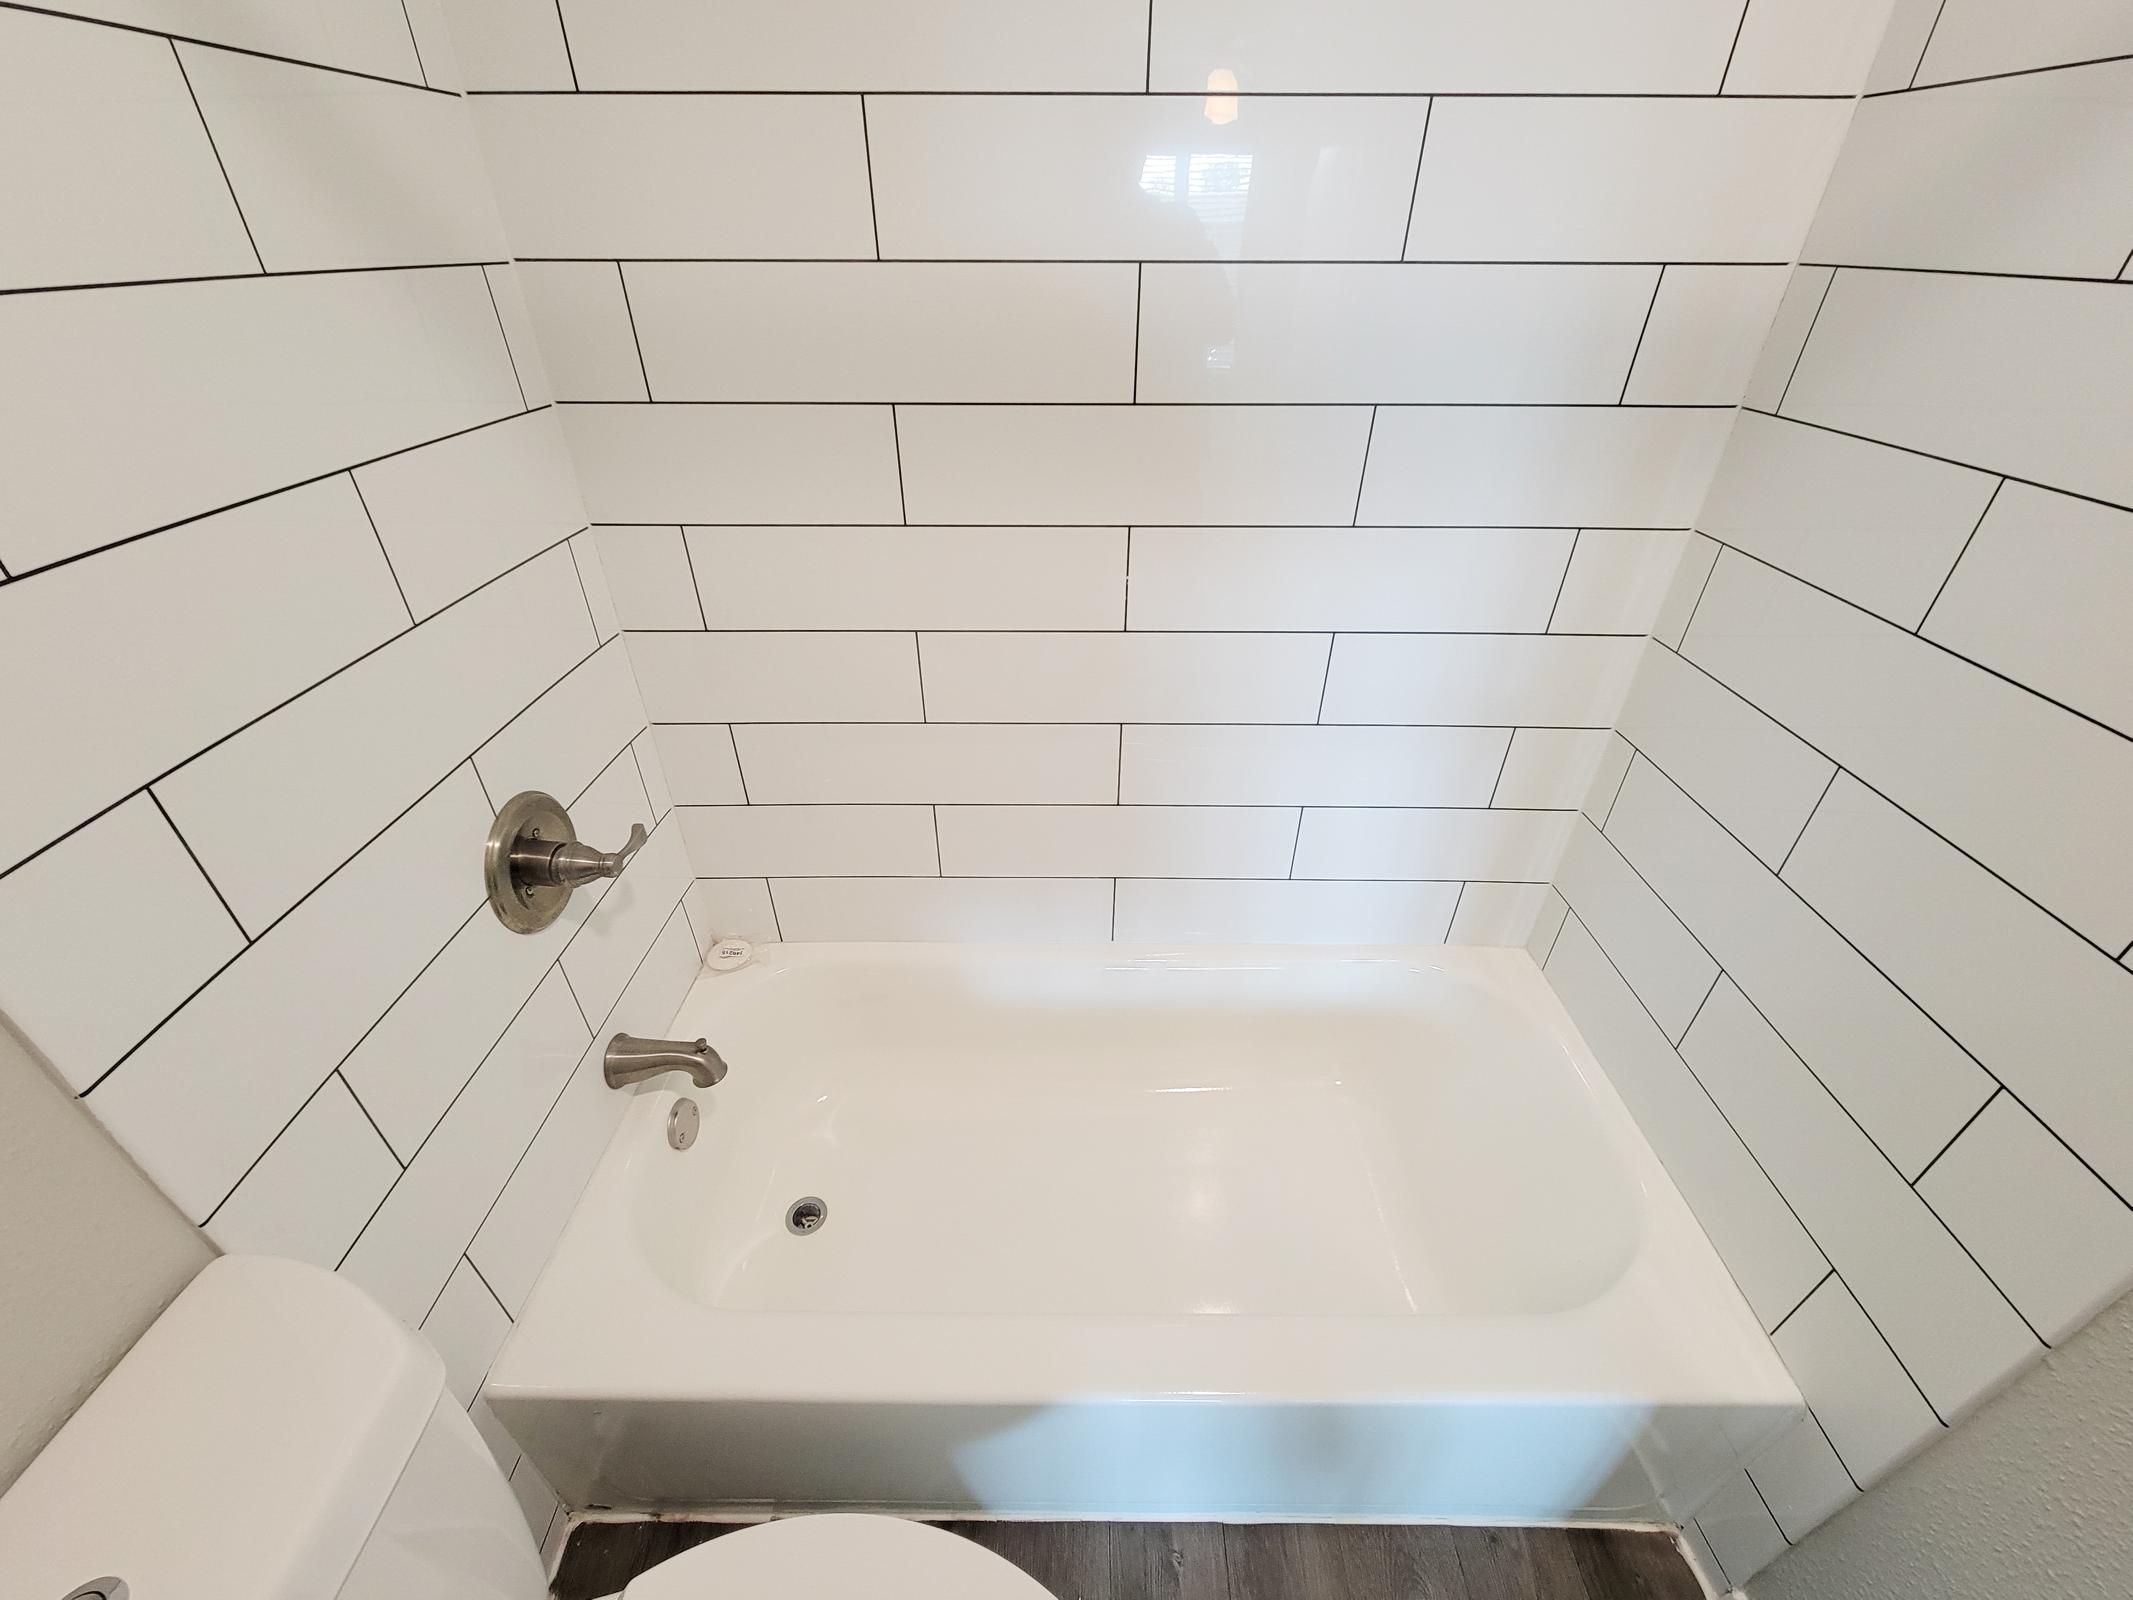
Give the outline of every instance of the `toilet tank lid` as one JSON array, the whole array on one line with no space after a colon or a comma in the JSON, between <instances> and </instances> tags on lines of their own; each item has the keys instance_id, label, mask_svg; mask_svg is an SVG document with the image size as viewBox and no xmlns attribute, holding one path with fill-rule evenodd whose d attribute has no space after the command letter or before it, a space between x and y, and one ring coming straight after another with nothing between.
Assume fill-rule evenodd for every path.
<instances>
[{"instance_id":1,"label":"toilet tank lid","mask_svg":"<svg viewBox=\"0 0 2133 1600\"><path fill-rule=\"evenodd\" d=\"M209 1264L138 1341L0 1500L0 1568L8 1595L57 1600L100 1578L118 1577L142 1600L262 1600L336 1593L417 1442L443 1385L442 1363L426 1345L347 1280L303 1263L264 1257L222 1257Z\"/></svg>"}]
</instances>

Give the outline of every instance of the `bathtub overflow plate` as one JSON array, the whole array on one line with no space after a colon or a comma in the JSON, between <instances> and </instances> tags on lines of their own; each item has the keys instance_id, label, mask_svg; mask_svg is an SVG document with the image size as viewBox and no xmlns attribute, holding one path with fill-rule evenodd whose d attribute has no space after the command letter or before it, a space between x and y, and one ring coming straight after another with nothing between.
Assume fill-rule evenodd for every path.
<instances>
[{"instance_id":1,"label":"bathtub overflow plate","mask_svg":"<svg viewBox=\"0 0 2133 1600\"><path fill-rule=\"evenodd\" d=\"M826 1203L818 1197L809 1196L794 1202L787 1211L785 1221L787 1230L797 1236L806 1236L819 1230L826 1221L827 1211Z\"/></svg>"},{"instance_id":2,"label":"bathtub overflow plate","mask_svg":"<svg viewBox=\"0 0 2133 1600\"><path fill-rule=\"evenodd\" d=\"M700 1110L693 1100L683 1098L677 1100L670 1110L667 1121L667 1136L670 1146L677 1151L688 1150L696 1140L700 1129Z\"/></svg>"}]
</instances>

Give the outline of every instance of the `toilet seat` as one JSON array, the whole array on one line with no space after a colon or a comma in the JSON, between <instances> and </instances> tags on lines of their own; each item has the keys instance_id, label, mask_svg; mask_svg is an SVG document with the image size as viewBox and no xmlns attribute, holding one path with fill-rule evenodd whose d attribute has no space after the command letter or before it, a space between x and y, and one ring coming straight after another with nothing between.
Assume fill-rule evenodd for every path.
<instances>
[{"instance_id":1,"label":"toilet seat","mask_svg":"<svg viewBox=\"0 0 2133 1600\"><path fill-rule=\"evenodd\" d=\"M772 1521L712 1540L659 1564L628 1583L620 1600L1052 1600L1049 1591L1007 1560L947 1530L884 1515L816 1514Z\"/></svg>"}]
</instances>

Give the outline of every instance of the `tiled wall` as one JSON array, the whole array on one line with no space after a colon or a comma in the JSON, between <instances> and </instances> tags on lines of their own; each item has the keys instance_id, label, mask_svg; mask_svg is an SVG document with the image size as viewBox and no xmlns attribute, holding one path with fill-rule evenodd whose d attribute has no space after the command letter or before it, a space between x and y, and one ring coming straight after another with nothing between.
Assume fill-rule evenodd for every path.
<instances>
[{"instance_id":1,"label":"tiled wall","mask_svg":"<svg viewBox=\"0 0 2133 1600\"><path fill-rule=\"evenodd\" d=\"M1107 0L1081 5L853 0L796 8L687 0L453 0L450 16L509 239L699 878L689 903L707 929L788 938L1521 940L1538 912L1780 295L1878 37L1883 5L1717 1Z\"/></svg>"},{"instance_id":2,"label":"tiled wall","mask_svg":"<svg viewBox=\"0 0 2133 1600\"><path fill-rule=\"evenodd\" d=\"M498 225L440 19L397 0L216 8L81 0L76 18L0 6L0 892L0 1006L172 1199L221 1245L337 1264L410 1322L444 1327L464 1397L569 1207L621 1101L598 1084L591 1042L613 1027L663 1028L699 959L679 902L689 873ZM595 842L665 818L628 874L538 939L506 934L483 903L478 857L493 803L527 786L564 796Z\"/></svg>"},{"instance_id":3,"label":"tiled wall","mask_svg":"<svg viewBox=\"0 0 2133 1600\"><path fill-rule=\"evenodd\" d=\"M1814 1414L1704 1510L1699 1528L1737 1583L1952 1424L2133 1281L2133 634L2133 284L2133 15L2122 9L1968 0L1900 6L1709 495L1678 585L1631 689L1603 782L1576 827L1536 952L1797 1377Z\"/></svg>"}]
</instances>

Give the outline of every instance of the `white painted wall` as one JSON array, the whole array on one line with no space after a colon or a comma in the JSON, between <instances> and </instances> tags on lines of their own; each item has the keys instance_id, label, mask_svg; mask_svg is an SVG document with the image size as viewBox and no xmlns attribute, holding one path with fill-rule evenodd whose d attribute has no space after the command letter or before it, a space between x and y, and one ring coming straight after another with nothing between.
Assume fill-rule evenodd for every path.
<instances>
[{"instance_id":1,"label":"white painted wall","mask_svg":"<svg viewBox=\"0 0 2133 1600\"><path fill-rule=\"evenodd\" d=\"M0 1329L0 1491L8 1485L143 1330L214 1253L206 1238L173 1208L5 1023L0 1019Z\"/></svg>"}]
</instances>

